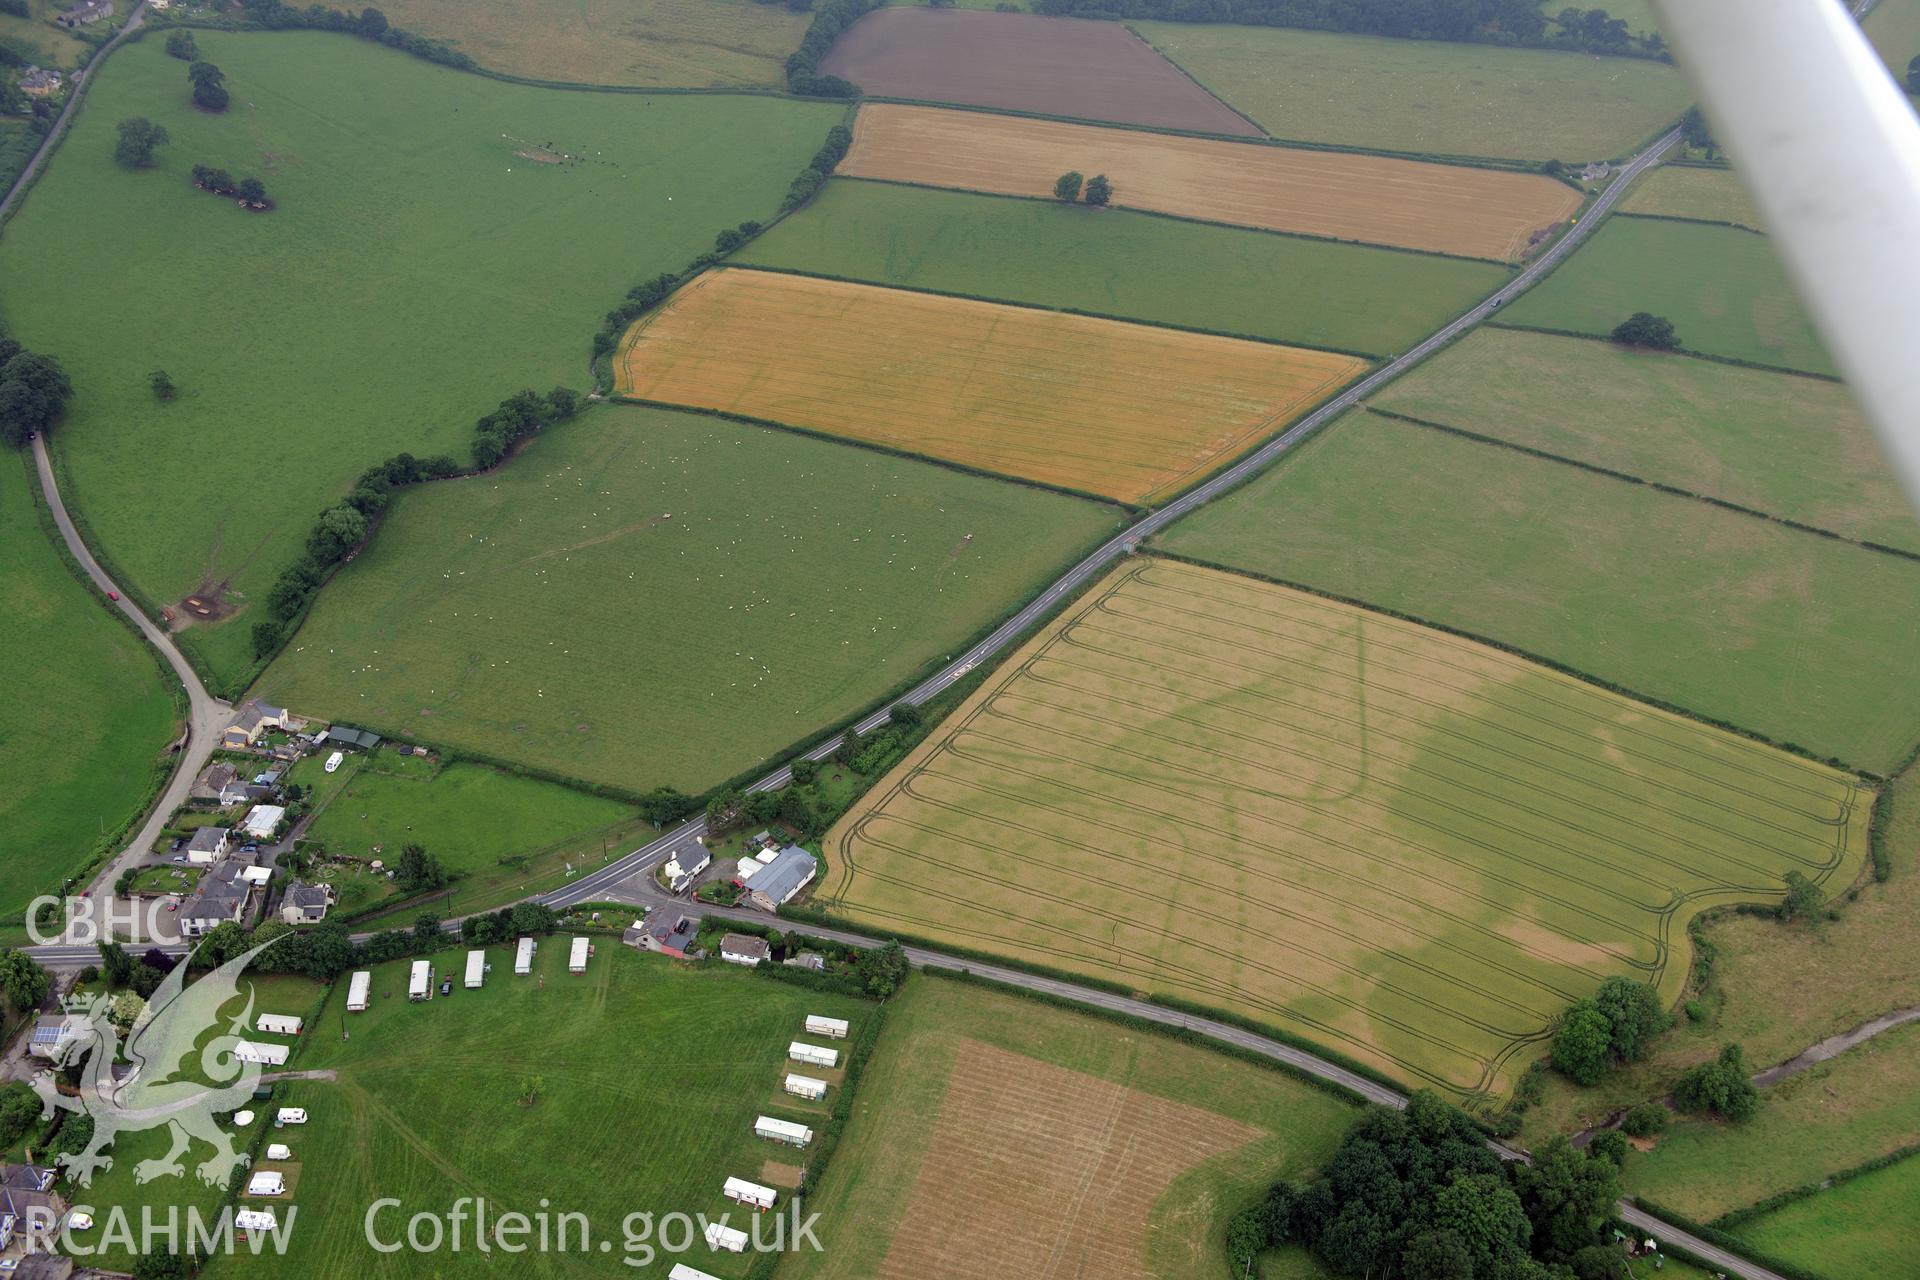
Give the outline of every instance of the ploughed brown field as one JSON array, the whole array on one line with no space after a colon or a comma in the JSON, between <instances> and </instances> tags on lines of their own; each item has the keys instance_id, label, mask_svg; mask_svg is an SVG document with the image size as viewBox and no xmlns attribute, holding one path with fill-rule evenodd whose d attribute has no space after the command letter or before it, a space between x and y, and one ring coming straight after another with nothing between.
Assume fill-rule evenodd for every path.
<instances>
[{"instance_id":1,"label":"ploughed brown field","mask_svg":"<svg viewBox=\"0 0 1920 1280\"><path fill-rule=\"evenodd\" d=\"M820 73L849 79L870 95L952 103L1201 132L1260 137L1262 130L1213 96L1120 23L1107 21L917 7L880 9L868 14L842 35L819 64Z\"/></svg>"},{"instance_id":2,"label":"ploughed brown field","mask_svg":"<svg viewBox=\"0 0 1920 1280\"><path fill-rule=\"evenodd\" d=\"M898 104L863 106L856 121L853 146L837 172L854 176L1004 194L1050 197L1055 179L1068 170L1105 174L1114 182L1116 205L1251 227L1498 260L1516 260L1558 223L1577 212L1580 193L1547 177L1371 156L1206 139Z\"/></svg>"},{"instance_id":3,"label":"ploughed brown field","mask_svg":"<svg viewBox=\"0 0 1920 1280\"><path fill-rule=\"evenodd\" d=\"M1149 501L1176 491L1236 456L1364 370L1368 362L1344 355L1025 308L762 271L726 269L703 274L628 332L616 359L619 392L638 399L726 412L847 437L1122 501Z\"/></svg>"}]
</instances>

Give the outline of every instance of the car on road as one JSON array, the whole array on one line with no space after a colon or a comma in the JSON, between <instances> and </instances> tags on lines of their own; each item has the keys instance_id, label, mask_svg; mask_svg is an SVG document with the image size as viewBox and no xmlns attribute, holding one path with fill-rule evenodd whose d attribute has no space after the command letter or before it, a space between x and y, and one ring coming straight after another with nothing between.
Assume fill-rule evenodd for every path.
<instances>
[{"instance_id":1,"label":"car on road","mask_svg":"<svg viewBox=\"0 0 1920 1280\"><path fill-rule=\"evenodd\" d=\"M110 600L117 602L120 598L118 591L109 590L107 594Z\"/></svg>"}]
</instances>

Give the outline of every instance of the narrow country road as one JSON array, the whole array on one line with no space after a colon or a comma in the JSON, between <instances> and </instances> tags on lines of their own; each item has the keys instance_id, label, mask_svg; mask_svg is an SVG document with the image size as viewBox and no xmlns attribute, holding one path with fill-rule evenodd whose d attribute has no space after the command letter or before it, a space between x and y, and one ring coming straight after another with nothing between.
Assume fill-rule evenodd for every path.
<instances>
[{"instance_id":1,"label":"narrow country road","mask_svg":"<svg viewBox=\"0 0 1920 1280\"><path fill-rule=\"evenodd\" d=\"M4 196L0 196L0 221L4 217L59 143L103 60L130 34L142 26L146 14L145 0L137 0L124 26L94 56L83 71L60 114L26 166Z\"/></svg>"},{"instance_id":2,"label":"narrow country road","mask_svg":"<svg viewBox=\"0 0 1920 1280\"><path fill-rule=\"evenodd\" d=\"M110 579L92 555L67 512L54 477L44 434L33 439L34 456L41 487L56 525L70 553L100 590L120 595L114 606L137 626L144 638L165 657L186 692L189 705L186 742L176 758L173 774L152 811L128 844L102 867L89 886L91 897L102 898L123 870L140 862L152 847L171 812L186 800L195 776L206 765L233 713L230 705L211 696L163 627L146 617ZM157 900L148 900L154 921L164 926ZM173 930L169 927L150 929L148 936L172 936Z\"/></svg>"}]
</instances>

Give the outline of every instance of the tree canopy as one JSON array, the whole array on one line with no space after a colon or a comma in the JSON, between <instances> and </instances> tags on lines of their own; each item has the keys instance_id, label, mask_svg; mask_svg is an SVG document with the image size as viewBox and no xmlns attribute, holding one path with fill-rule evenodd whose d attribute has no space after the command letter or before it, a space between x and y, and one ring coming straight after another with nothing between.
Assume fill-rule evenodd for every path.
<instances>
[{"instance_id":1,"label":"tree canopy","mask_svg":"<svg viewBox=\"0 0 1920 1280\"><path fill-rule=\"evenodd\" d=\"M1113 192L1112 184L1104 174L1098 174L1087 181L1083 197L1086 204L1093 206L1105 206L1110 203Z\"/></svg>"},{"instance_id":2,"label":"tree canopy","mask_svg":"<svg viewBox=\"0 0 1920 1280\"><path fill-rule=\"evenodd\" d=\"M70 380L55 357L20 349L8 340L0 340L0 440L15 448L23 446L34 433L48 430L59 416L73 390Z\"/></svg>"},{"instance_id":3,"label":"tree canopy","mask_svg":"<svg viewBox=\"0 0 1920 1280\"><path fill-rule=\"evenodd\" d=\"M1636 312L1612 331L1611 340L1624 345L1665 350L1676 349L1679 345L1679 340L1671 320L1645 312Z\"/></svg>"},{"instance_id":4,"label":"tree canopy","mask_svg":"<svg viewBox=\"0 0 1920 1280\"><path fill-rule=\"evenodd\" d=\"M192 101L205 111L216 112L225 110L230 100L229 94L224 85L224 73L215 65L206 61L195 61L189 65L188 74L192 87Z\"/></svg>"},{"instance_id":5,"label":"tree canopy","mask_svg":"<svg viewBox=\"0 0 1920 1280\"><path fill-rule=\"evenodd\" d=\"M1068 171L1060 176L1054 184L1053 191L1055 198L1067 203L1074 203L1078 201L1085 177L1078 171Z\"/></svg>"},{"instance_id":6,"label":"tree canopy","mask_svg":"<svg viewBox=\"0 0 1920 1280\"><path fill-rule=\"evenodd\" d=\"M117 163L135 169L151 165L155 149L170 140L164 127L156 124L144 117L131 117L119 121L117 128L117 141L114 155Z\"/></svg>"}]
</instances>

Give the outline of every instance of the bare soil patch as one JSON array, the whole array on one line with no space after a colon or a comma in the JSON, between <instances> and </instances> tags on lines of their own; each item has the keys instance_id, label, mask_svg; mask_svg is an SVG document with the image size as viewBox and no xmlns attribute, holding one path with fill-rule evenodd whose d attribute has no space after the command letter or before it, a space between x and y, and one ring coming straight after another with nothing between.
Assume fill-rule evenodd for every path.
<instances>
[{"instance_id":1,"label":"bare soil patch","mask_svg":"<svg viewBox=\"0 0 1920 1280\"><path fill-rule=\"evenodd\" d=\"M191 593L181 599L169 610L166 620L171 631L180 631L190 626L217 623L233 615L238 609L225 600L226 581L202 583Z\"/></svg>"},{"instance_id":2,"label":"bare soil patch","mask_svg":"<svg viewBox=\"0 0 1920 1280\"><path fill-rule=\"evenodd\" d=\"M870 104L859 111L853 144L839 171L856 176L1005 194L1049 196L1056 178L1066 170L1107 174L1115 184L1115 205L1245 226L1499 260L1517 259L1579 208L1580 193L1547 177L1389 158L1205 139L897 104Z\"/></svg>"},{"instance_id":3,"label":"bare soil patch","mask_svg":"<svg viewBox=\"0 0 1920 1280\"><path fill-rule=\"evenodd\" d=\"M820 62L819 72L849 79L871 95L947 102L1052 115L1250 137L1262 136L1258 128L1216 98L1118 22L914 7L876 9L847 30Z\"/></svg>"},{"instance_id":4,"label":"bare soil patch","mask_svg":"<svg viewBox=\"0 0 1920 1280\"><path fill-rule=\"evenodd\" d=\"M763 1184L790 1189L799 1186L805 1173L801 1167L766 1159L761 1167L759 1179Z\"/></svg>"}]
</instances>

